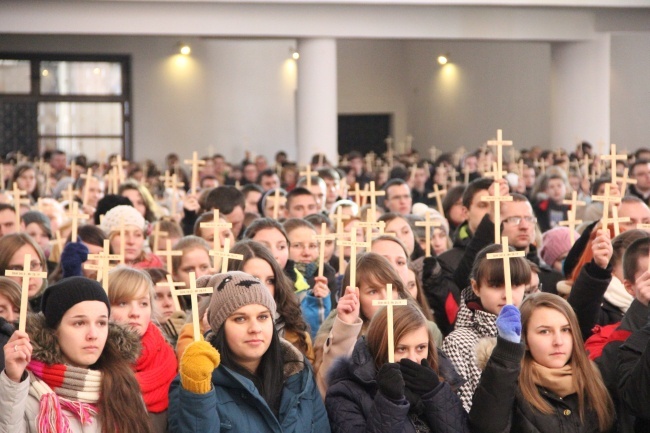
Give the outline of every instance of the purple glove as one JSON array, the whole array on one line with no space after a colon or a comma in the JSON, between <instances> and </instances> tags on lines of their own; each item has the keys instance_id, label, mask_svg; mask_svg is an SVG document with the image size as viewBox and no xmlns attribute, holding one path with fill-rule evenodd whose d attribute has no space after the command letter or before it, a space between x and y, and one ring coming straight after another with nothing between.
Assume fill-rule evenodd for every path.
<instances>
[{"instance_id":1,"label":"purple glove","mask_svg":"<svg viewBox=\"0 0 650 433\"><path fill-rule=\"evenodd\" d=\"M83 276L82 268L82 264L87 260L89 252L88 248L80 241L67 243L61 253L60 262L63 272L63 278L74 276Z\"/></svg>"},{"instance_id":2,"label":"purple glove","mask_svg":"<svg viewBox=\"0 0 650 433\"><path fill-rule=\"evenodd\" d=\"M505 305L497 318L496 323L498 334L501 338L514 343L519 343L521 340L521 334L522 328L520 311L513 305Z\"/></svg>"}]
</instances>

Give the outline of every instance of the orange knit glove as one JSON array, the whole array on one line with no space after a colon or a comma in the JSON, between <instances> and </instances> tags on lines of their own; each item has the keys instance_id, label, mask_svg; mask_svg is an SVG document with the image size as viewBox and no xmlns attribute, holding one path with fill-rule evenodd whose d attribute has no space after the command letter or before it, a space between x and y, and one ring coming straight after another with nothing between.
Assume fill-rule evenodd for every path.
<instances>
[{"instance_id":1,"label":"orange knit glove","mask_svg":"<svg viewBox=\"0 0 650 433\"><path fill-rule=\"evenodd\" d=\"M220 363L220 353L209 343L203 340L191 343L187 348L181 358L179 366L179 370L181 381L183 388L191 392L199 394L204 394L210 391L212 372L217 368Z\"/></svg>"}]
</instances>

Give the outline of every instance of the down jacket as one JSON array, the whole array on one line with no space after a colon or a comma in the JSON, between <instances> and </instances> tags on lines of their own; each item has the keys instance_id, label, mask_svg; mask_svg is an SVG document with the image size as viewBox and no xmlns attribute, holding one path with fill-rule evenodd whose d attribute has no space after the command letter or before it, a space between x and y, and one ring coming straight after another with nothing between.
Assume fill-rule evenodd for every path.
<instances>
[{"instance_id":1,"label":"down jacket","mask_svg":"<svg viewBox=\"0 0 650 433\"><path fill-rule=\"evenodd\" d=\"M361 432L374 433L415 433L416 429L409 415L410 405L405 398L397 402L388 398L379 392L375 379L377 373L374 360L367 347L365 337L360 337L350 358L339 358L333 366L329 376L330 385L327 392L326 406L333 433ZM462 379L454 370L452 365L442 352L438 350L439 368L440 374L445 380L422 397L425 408L421 421L425 421L433 433L454 433L469 432L467 417L460 400L452 390L462 383Z\"/></svg>"}]
</instances>

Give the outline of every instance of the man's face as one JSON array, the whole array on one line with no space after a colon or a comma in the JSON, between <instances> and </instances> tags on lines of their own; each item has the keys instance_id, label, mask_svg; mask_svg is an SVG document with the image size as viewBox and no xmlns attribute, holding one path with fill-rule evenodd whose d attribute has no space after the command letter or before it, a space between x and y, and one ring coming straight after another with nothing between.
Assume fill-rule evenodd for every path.
<instances>
[{"instance_id":1,"label":"man's face","mask_svg":"<svg viewBox=\"0 0 650 433\"><path fill-rule=\"evenodd\" d=\"M303 218L309 215L317 213L318 209L315 197L312 195L307 195L305 194L292 197L288 205L288 218Z\"/></svg>"},{"instance_id":2,"label":"man's face","mask_svg":"<svg viewBox=\"0 0 650 433\"><path fill-rule=\"evenodd\" d=\"M245 212L254 213L259 213L257 205L262 195L259 191L251 191L246 195L245 202Z\"/></svg>"},{"instance_id":3,"label":"man's face","mask_svg":"<svg viewBox=\"0 0 650 433\"><path fill-rule=\"evenodd\" d=\"M263 156L257 156L255 160L255 164L258 171L259 172L260 172L268 168L268 164L266 158Z\"/></svg>"},{"instance_id":4,"label":"man's face","mask_svg":"<svg viewBox=\"0 0 650 433\"><path fill-rule=\"evenodd\" d=\"M485 215L489 210L490 202L482 201L481 198L482 197L489 195L488 190L479 190L474 196L467 212L467 216L469 228L473 234L476 230L476 229Z\"/></svg>"},{"instance_id":5,"label":"man's face","mask_svg":"<svg viewBox=\"0 0 650 433\"><path fill-rule=\"evenodd\" d=\"M314 183L308 188L316 200L317 206L317 207L319 211L323 209L325 197L325 192L318 183ZM307 187L306 184L305 187Z\"/></svg>"},{"instance_id":6,"label":"man's face","mask_svg":"<svg viewBox=\"0 0 650 433\"><path fill-rule=\"evenodd\" d=\"M628 217L630 218L630 222L623 222L619 223L620 231L623 232L636 228L638 224L646 224L650 223L650 208L642 202L623 202L619 207L618 214L619 218Z\"/></svg>"},{"instance_id":7,"label":"man's face","mask_svg":"<svg viewBox=\"0 0 650 433\"><path fill-rule=\"evenodd\" d=\"M534 217L532 207L528 201L522 202L516 200L511 202L503 202L501 206L502 235L508 237L509 244L519 250L527 249L534 240L535 232L535 223L526 220ZM517 217L522 218L518 225L505 220L511 217Z\"/></svg>"},{"instance_id":8,"label":"man's face","mask_svg":"<svg viewBox=\"0 0 650 433\"><path fill-rule=\"evenodd\" d=\"M225 168L225 160L220 157L216 157L218 158L214 158L214 170L216 174L222 174Z\"/></svg>"},{"instance_id":9,"label":"man's face","mask_svg":"<svg viewBox=\"0 0 650 433\"><path fill-rule=\"evenodd\" d=\"M338 198L340 194L340 183L332 178L324 178L326 185L326 205L328 208L335 203Z\"/></svg>"},{"instance_id":10,"label":"man's face","mask_svg":"<svg viewBox=\"0 0 650 433\"><path fill-rule=\"evenodd\" d=\"M636 166L631 174L633 178L637 180L636 188L641 191L646 191L650 190L650 163L648 164L641 164Z\"/></svg>"},{"instance_id":11,"label":"man's face","mask_svg":"<svg viewBox=\"0 0 650 433\"><path fill-rule=\"evenodd\" d=\"M0 211L0 236L4 236L4 235L17 232L18 230L15 223L16 216L14 211L7 209Z\"/></svg>"},{"instance_id":12,"label":"man's face","mask_svg":"<svg viewBox=\"0 0 650 433\"><path fill-rule=\"evenodd\" d=\"M421 189L423 188L428 178L427 171L423 168L417 168L415 171L414 180L414 184L416 188Z\"/></svg>"},{"instance_id":13,"label":"man's face","mask_svg":"<svg viewBox=\"0 0 650 433\"><path fill-rule=\"evenodd\" d=\"M56 154L52 156L50 164L53 170L58 171L60 171L66 168L66 158L65 154Z\"/></svg>"},{"instance_id":14,"label":"man's face","mask_svg":"<svg viewBox=\"0 0 650 433\"><path fill-rule=\"evenodd\" d=\"M251 182L255 182L257 177L257 170L254 164L249 164L244 167L243 172L244 177L246 181Z\"/></svg>"},{"instance_id":15,"label":"man's face","mask_svg":"<svg viewBox=\"0 0 650 433\"><path fill-rule=\"evenodd\" d=\"M244 218L244 211L241 206L236 206L230 214L224 215L228 222L232 223L231 229L235 238L238 238L243 226Z\"/></svg>"},{"instance_id":16,"label":"man's face","mask_svg":"<svg viewBox=\"0 0 650 433\"><path fill-rule=\"evenodd\" d=\"M279 180L278 175L274 174L270 176L264 176L261 178L260 185L264 190L264 191L268 191L279 187Z\"/></svg>"},{"instance_id":17,"label":"man's face","mask_svg":"<svg viewBox=\"0 0 650 433\"><path fill-rule=\"evenodd\" d=\"M349 161L349 165L353 168L356 174L356 175L360 175L362 173L363 169L363 160L360 158L354 158Z\"/></svg>"},{"instance_id":18,"label":"man's face","mask_svg":"<svg viewBox=\"0 0 650 433\"><path fill-rule=\"evenodd\" d=\"M474 172L478 170L478 160L476 156L470 156L465 159L464 165L469 171L470 172Z\"/></svg>"},{"instance_id":19,"label":"man's face","mask_svg":"<svg viewBox=\"0 0 650 433\"><path fill-rule=\"evenodd\" d=\"M536 177L534 168L524 168L523 178L526 186L526 188L532 188L535 182Z\"/></svg>"},{"instance_id":20,"label":"man's face","mask_svg":"<svg viewBox=\"0 0 650 433\"><path fill-rule=\"evenodd\" d=\"M385 206L389 211L403 215L408 215L411 211L412 203L412 199L408 185L404 184L390 186L386 191Z\"/></svg>"}]
</instances>

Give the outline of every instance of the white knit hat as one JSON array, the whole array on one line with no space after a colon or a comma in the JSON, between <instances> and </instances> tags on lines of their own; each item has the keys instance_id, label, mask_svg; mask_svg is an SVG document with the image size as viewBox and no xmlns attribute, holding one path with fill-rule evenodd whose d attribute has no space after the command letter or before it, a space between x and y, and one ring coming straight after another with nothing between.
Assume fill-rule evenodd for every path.
<instances>
[{"instance_id":1,"label":"white knit hat","mask_svg":"<svg viewBox=\"0 0 650 433\"><path fill-rule=\"evenodd\" d=\"M144 231L146 228L146 223L144 218L133 206L125 205L119 205L109 210L103 218L101 228L107 236L119 229L121 222L126 226L136 226Z\"/></svg>"}]
</instances>

